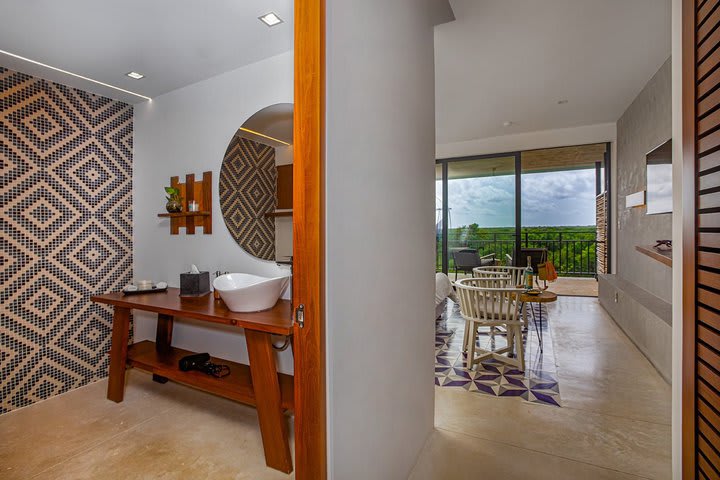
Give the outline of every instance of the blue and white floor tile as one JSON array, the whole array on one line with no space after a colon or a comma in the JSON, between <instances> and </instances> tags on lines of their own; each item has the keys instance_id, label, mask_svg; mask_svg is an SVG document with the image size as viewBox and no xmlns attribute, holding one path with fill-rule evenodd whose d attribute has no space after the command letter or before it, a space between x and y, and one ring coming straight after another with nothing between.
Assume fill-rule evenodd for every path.
<instances>
[{"instance_id":1,"label":"blue and white floor tile","mask_svg":"<svg viewBox=\"0 0 720 480\"><path fill-rule=\"evenodd\" d=\"M440 387L461 388L471 392L499 397L518 397L529 402L561 407L559 387L556 371L551 330L548 321L548 312L544 305L532 304L537 319L542 308L542 324L537 323L543 338L543 353L540 349L537 334L530 312L529 329L524 338L526 361L526 371L522 372L517 368L495 360L483 361L472 370L467 368L466 354L462 352L462 345L465 323L460 314L458 305L448 300L446 309L440 319L436 320L435 364L435 385ZM505 335L497 333L492 336L488 333L478 335L478 346L486 349L493 344L495 348L501 348L507 344Z\"/></svg>"}]
</instances>

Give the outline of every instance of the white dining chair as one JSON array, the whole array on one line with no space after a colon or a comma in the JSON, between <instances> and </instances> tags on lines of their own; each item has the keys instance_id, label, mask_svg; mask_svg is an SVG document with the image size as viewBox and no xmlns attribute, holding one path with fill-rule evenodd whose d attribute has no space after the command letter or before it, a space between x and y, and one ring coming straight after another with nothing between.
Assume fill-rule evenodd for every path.
<instances>
[{"instance_id":1,"label":"white dining chair","mask_svg":"<svg viewBox=\"0 0 720 480\"><path fill-rule=\"evenodd\" d=\"M474 365L486 359L491 358L513 365L524 371L525 367L522 333L523 323L518 314L520 304L519 299L522 290L508 285L511 280L510 276L486 276L488 277L462 279L455 283L460 304L460 313L466 323L464 342L467 353L467 362L468 368L472 369ZM490 335L494 336L494 329L498 327L505 329L507 337L507 346L499 349L486 350L477 346L478 327L491 327Z\"/></svg>"},{"instance_id":2,"label":"white dining chair","mask_svg":"<svg viewBox=\"0 0 720 480\"><path fill-rule=\"evenodd\" d=\"M473 268L473 277L480 277L490 275L498 275L509 276L511 277L510 286L514 287L524 284L524 279L525 267L503 266L482 266Z\"/></svg>"},{"instance_id":3,"label":"white dining chair","mask_svg":"<svg viewBox=\"0 0 720 480\"><path fill-rule=\"evenodd\" d=\"M482 266L473 269L473 276L479 278L496 275L497 276L509 276L510 280L507 287L518 287L524 284L525 267L503 266ZM528 322L527 305L521 302L520 306L524 327L528 328Z\"/></svg>"}]
</instances>

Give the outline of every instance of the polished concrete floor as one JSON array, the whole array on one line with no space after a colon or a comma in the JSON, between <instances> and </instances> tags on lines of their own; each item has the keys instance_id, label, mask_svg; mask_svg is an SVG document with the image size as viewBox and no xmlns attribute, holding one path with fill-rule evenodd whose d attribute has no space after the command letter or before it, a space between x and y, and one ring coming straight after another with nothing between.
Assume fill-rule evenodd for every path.
<instances>
[{"instance_id":1,"label":"polished concrete floor","mask_svg":"<svg viewBox=\"0 0 720 480\"><path fill-rule=\"evenodd\" d=\"M262 480L295 478L265 467L256 409L172 383L162 385L152 382L149 374L132 369L129 373L124 403L117 404L105 399L106 381L101 381L22 409L0 416L0 480L57 479L87 480L179 479L198 480L207 479Z\"/></svg>"},{"instance_id":2,"label":"polished concrete floor","mask_svg":"<svg viewBox=\"0 0 720 480\"><path fill-rule=\"evenodd\" d=\"M436 387L436 430L428 441L411 476L413 480L454 479L521 480L666 479L670 478L670 387L601 309L594 298L564 297L548 309L563 405L559 407L530 403L519 398L492 397L458 389ZM265 467L255 409L171 383L161 385L152 382L149 375L132 369L129 373L125 402L118 404L105 400L106 382L102 381L0 417L0 479L124 479L282 479L293 478Z\"/></svg>"},{"instance_id":3,"label":"polished concrete floor","mask_svg":"<svg viewBox=\"0 0 720 480\"><path fill-rule=\"evenodd\" d=\"M562 408L531 403L518 398L491 397L459 389L436 387L435 431L427 443L411 476L411 480L455 479L522 480L529 479L646 479L659 480L671 478L671 389L645 358L612 321L593 298L561 297L557 303L548 306L549 318L552 327L556 367L562 399Z\"/></svg>"}]
</instances>

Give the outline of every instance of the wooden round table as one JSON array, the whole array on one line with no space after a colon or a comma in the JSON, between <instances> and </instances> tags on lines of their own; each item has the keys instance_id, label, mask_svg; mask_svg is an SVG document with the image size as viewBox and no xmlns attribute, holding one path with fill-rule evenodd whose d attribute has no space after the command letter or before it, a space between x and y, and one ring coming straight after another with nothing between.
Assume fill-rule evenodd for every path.
<instances>
[{"instance_id":1,"label":"wooden round table","mask_svg":"<svg viewBox=\"0 0 720 480\"><path fill-rule=\"evenodd\" d=\"M546 290L539 293L541 294L534 295L527 293L522 293L520 296L520 301L523 305L523 315L525 323L527 324L526 304L529 303L539 303L537 304L556 302L558 296L554 293ZM538 327L538 320L535 315L534 310L531 309L533 320L538 337L541 354L543 351L543 338L541 333L542 321L542 308L540 305L539 312L539 319L540 327Z\"/></svg>"}]
</instances>

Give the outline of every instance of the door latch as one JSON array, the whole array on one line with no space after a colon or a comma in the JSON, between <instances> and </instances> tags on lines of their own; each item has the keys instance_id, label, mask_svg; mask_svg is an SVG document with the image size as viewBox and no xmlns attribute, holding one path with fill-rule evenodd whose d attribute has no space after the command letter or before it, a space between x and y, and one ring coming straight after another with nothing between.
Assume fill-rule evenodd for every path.
<instances>
[{"instance_id":1,"label":"door latch","mask_svg":"<svg viewBox=\"0 0 720 480\"><path fill-rule=\"evenodd\" d=\"M300 328L304 328L304 304L301 304L296 308L295 313L295 319Z\"/></svg>"}]
</instances>

